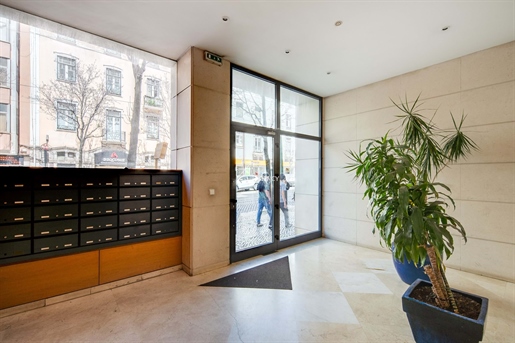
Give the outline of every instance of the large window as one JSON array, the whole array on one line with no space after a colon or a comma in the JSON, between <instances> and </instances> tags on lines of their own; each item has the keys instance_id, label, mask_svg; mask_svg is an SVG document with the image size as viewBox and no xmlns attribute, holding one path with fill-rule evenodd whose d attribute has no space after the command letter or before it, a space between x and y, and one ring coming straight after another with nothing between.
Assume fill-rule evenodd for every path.
<instances>
[{"instance_id":1,"label":"large window","mask_svg":"<svg viewBox=\"0 0 515 343\"><path fill-rule=\"evenodd\" d=\"M19 136L0 139L0 160L11 161L4 156L16 156L17 163L7 164L34 167L123 168L138 168L155 167L155 163L146 163L146 156L153 152L160 141L168 143L167 152L158 164L160 168L167 169L175 167L171 154L176 138L176 109L172 100L176 94L176 62L43 19L10 10L0 13L0 41L8 41L11 49L4 49L0 57L0 87L11 87L10 97L0 109L0 131L4 132L19 123ZM141 70L141 82L137 82L133 70ZM28 61L17 66L15 62L24 55ZM68 152L74 152L75 158L68 157ZM135 99L139 99L140 106L135 106ZM117 156L116 162L109 156ZM4 97L10 92L2 91Z\"/></svg>"},{"instance_id":2,"label":"large window","mask_svg":"<svg viewBox=\"0 0 515 343\"><path fill-rule=\"evenodd\" d=\"M5 58L0 58L0 87L10 87L9 74L9 60Z\"/></svg>"},{"instance_id":3,"label":"large window","mask_svg":"<svg viewBox=\"0 0 515 343\"><path fill-rule=\"evenodd\" d=\"M76 111L77 107L76 104L71 103L62 101L57 101L57 128L61 130L65 130L74 131L76 130Z\"/></svg>"},{"instance_id":4,"label":"large window","mask_svg":"<svg viewBox=\"0 0 515 343\"><path fill-rule=\"evenodd\" d=\"M115 110L107 110L106 117L106 141L121 141L122 137L121 124L121 111Z\"/></svg>"},{"instance_id":5,"label":"large window","mask_svg":"<svg viewBox=\"0 0 515 343\"><path fill-rule=\"evenodd\" d=\"M9 105L5 104L0 104L0 132L7 132L8 130L8 121Z\"/></svg>"},{"instance_id":6,"label":"large window","mask_svg":"<svg viewBox=\"0 0 515 343\"><path fill-rule=\"evenodd\" d=\"M121 95L121 71L119 70L114 69L110 68L106 68L106 87L109 94L117 95Z\"/></svg>"},{"instance_id":7,"label":"large window","mask_svg":"<svg viewBox=\"0 0 515 343\"><path fill-rule=\"evenodd\" d=\"M72 58L61 56L57 56L57 79L65 81L74 82L76 81L76 60Z\"/></svg>"}]
</instances>

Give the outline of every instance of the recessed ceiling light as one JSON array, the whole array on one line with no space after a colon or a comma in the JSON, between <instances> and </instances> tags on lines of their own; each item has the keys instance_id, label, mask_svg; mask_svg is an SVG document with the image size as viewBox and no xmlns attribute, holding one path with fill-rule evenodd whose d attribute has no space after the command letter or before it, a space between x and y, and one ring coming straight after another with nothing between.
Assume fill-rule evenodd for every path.
<instances>
[{"instance_id":1,"label":"recessed ceiling light","mask_svg":"<svg viewBox=\"0 0 515 343\"><path fill-rule=\"evenodd\" d=\"M332 73L329 71L325 74L330 75Z\"/></svg>"},{"instance_id":2,"label":"recessed ceiling light","mask_svg":"<svg viewBox=\"0 0 515 343\"><path fill-rule=\"evenodd\" d=\"M287 48L285 51L286 54L289 54L290 52L289 48L288 50Z\"/></svg>"},{"instance_id":3,"label":"recessed ceiling light","mask_svg":"<svg viewBox=\"0 0 515 343\"><path fill-rule=\"evenodd\" d=\"M225 22L227 22L229 19L229 17L225 16L221 18L223 19L222 20Z\"/></svg>"},{"instance_id":4,"label":"recessed ceiling light","mask_svg":"<svg viewBox=\"0 0 515 343\"><path fill-rule=\"evenodd\" d=\"M449 29L450 27L451 26L446 26L442 28L442 31L445 31Z\"/></svg>"},{"instance_id":5,"label":"recessed ceiling light","mask_svg":"<svg viewBox=\"0 0 515 343\"><path fill-rule=\"evenodd\" d=\"M339 21L336 21L334 25L337 26L338 26L342 25L342 21L341 20L337 20Z\"/></svg>"}]
</instances>

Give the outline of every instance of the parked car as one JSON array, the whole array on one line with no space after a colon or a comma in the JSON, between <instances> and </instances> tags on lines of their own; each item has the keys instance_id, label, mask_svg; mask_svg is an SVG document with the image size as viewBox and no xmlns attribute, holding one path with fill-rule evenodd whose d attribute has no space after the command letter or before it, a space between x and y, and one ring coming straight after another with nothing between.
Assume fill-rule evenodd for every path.
<instances>
[{"instance_id":1,"label":"parked car","mask_svg":"<svg viewBox=\"0 0 515 343\"><path fill-rule=\"evenodd\" d=\"M260 179L256 176L252 175L244 175L246 176L241 176L237 179L236 184L236 189L237 191L248 190L255 190L257 189L257 185Z\"/></svg>"}]
</instances>

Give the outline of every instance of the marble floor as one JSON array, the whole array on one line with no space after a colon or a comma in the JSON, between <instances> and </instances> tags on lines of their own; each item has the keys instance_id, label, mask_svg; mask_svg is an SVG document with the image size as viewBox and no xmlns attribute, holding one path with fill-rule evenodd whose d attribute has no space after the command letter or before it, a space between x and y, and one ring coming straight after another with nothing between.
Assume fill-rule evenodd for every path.
<instances>
[{"instance_id":1,"label":"marble floor","mask_svg":"<svg viewBox=\"0 0 515 343\"><path fill-rule=\"evenodd\" d=\"M401 307L401 296L407 287L396 275L389 254L325 239L319 239L314 241L244 261L201 275L190 277L181 270L67 301L25 312L0 318L0 342L413 342L407 319ZM515 285L511 283L450 269L447 274L452 287L484 296L490 299L484 342L515 342ZM289 255L293 290L201 287L200 284Z\"/></svg>"}]
</instances>

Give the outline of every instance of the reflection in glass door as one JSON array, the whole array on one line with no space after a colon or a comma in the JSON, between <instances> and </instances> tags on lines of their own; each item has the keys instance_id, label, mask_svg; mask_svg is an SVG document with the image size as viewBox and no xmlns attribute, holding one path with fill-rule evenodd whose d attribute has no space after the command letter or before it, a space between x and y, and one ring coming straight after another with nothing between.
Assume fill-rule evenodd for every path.
<instances>
[{"instance_id":1,"label":"reflection in glass door","mask_svg":"<svg viewBox=\"0 0 515 343\"><path fill-rule=\"evenodd\" d=\"M273 178L274 173L273 162L273 138L255 134L235 131L233 146L235 159L236 191L236 220L235 249L236 253L274 243L273 196L274 187Z\"/></svg>"},{"instance_id":2,"label":"reflection in glass door","mask_svg":"<svg viewBox=\"0 0 515 343\"><path fill-rule=\"evenodd\" d=\"M320 202L319 191L320 168L319 167L319 148L320 144L318 141L302 139L284 135L281 138L281 164L280 168L282 172L279 175L279 197L280 219L280 240L282 241L290 239L310 233L319 231L319 225L320 215L319 206Z\"/></svg>"}]
</instances>

